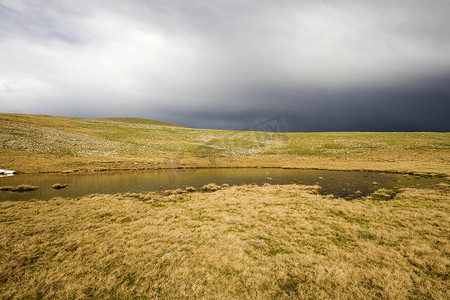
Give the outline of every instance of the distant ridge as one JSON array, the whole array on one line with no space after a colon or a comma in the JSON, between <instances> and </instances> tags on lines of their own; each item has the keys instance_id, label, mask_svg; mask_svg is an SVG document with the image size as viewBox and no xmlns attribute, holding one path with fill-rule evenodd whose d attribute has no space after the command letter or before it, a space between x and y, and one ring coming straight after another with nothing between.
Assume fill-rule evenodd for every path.
<instances>
[{"instance_id":1,"label":"distant ridge","mask_svg":"<svg viewBox=\"0 0 450 300\"><path fill-rule=\"evenodd\" d=\"M154 125L165 126L182 127L186 127L184 126L183 126L167 122L154 120L150 119L138 118L116 117L112 117L114 118L96 118L96 120L105 120L121 122L139 124Z\"/></svg>"}]
</instances>

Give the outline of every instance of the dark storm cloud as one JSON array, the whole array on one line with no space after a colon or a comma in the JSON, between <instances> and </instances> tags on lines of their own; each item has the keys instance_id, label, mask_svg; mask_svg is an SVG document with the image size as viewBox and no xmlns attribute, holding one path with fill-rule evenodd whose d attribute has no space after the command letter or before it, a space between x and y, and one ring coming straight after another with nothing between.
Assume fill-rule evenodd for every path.
<instances>
[{"instance_id":1,"label":"dark storm cloud","mask_svg":"<svg viewBox=\"0 0 450 300\"><path fill-rule=\"evenodd\" d=\"M102 0L92 1L36 1L0 0L0 111L71 115L89 117L116 116L135 116L152 118L204 128L246 128L249 124L280 115L290 130L449 130L450 126L443 112L449 108L450 40L450 2L438 0L430 1L298 1L290 0L272 1L258 0L246 1L228 0L198 1L143 1Z\"/></svg>"},{"instance_id":2,"label":"dark storm cloud","mask_svg":"<svg viewBox=\"0 0 450 300\"><path fill-rule=\"evenodd\" d=\"M201 128L252 129L256 124L270 120L275 117L280 117L283 127L287 131L435 131L447 131L450 126L448 115L450 108L450 74L445 74L440 76L414 81L407 85L378 88L370 88L356 89L349 91L330 92L322 91L306 92L268 89L259 96L274 100L270 104L257 108L244 107L234 113L217 111L205 113L182 114L174 118Z\"/></svg>"}]
</instances>

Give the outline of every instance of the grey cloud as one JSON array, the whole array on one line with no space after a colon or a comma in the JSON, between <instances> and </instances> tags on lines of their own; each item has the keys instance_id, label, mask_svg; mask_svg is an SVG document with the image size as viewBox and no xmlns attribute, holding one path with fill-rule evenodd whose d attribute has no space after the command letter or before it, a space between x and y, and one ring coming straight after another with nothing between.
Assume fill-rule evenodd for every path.
<instances>
[{"instance_id":1,"label":"grey cloud","mask_svg":"<svg viewBox=\"0 0 450 300\"><path fill-rule=\"evenodd\" d=\"M81 37L79 37L75 29L77 25L75 16L73 13L61 11L54 7L50 7L44 4L40 5L28 5L18 6L22 9L18 9L13 6L8 6L0 3L0 38L5 39L15 39L21 36L31 41L38 42L48 42L54 40L59 40L71 43L76 43L81 42Z\"/></svg>"},{"instance_id":2,"label":"grey cloud","mask_svg":"<svg viewBox=\"0 0 450 300\"><path fill-rule=\"evenodd\" d=\"M120 0L72 1L40 1L0 0L0 110L7 112L42 113L96 117L118 115L154 118L192 126L218 128L245 128L247 123L278 115L284 116L289 130L425 130L448 130L450 125L442 118L441 108L449 102L448 87L438 82L448 82L450 71L450 2L409 0L400 2L384 1L256 1L220 0L206 1L124 1Z\"/></svg>"}]
</instances>

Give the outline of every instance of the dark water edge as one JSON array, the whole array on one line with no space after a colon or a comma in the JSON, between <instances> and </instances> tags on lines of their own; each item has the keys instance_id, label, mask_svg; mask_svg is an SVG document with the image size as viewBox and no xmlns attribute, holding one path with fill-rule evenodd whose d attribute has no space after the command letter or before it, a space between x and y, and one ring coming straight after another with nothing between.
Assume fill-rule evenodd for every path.
<instances>
[{"instance_id":1,"label":"dark water edge","mask_svg":"<svg viewBox=\"0 0 450 300\"><path fill-rule=\"evenodd\" d=\"M0 192L0 201L40 199L50 199L56 197L79 197L95 193L110 194L132 192L151 192L182 188L189 186L199 188L209 183L236 185L249 184L261 185L265 183L274 184L293 184L318 185L322 188L318 192L325 195L331 194L337 197L352 199L368 195L381 188L395 190L406 187L424 188L431 187L441 182L442 179L434 177L429 178L402 174L355 171L340 171L310 170L267 168L254 168L250 169L228 169L166 170L81 174L40 174L8 176L0 178L0 186L15 186L23 184L38 186L39 190L21 193L6 191ZM54 183L69 184L66 188L58 190L52 189Z\"/></svg>"}]
</instances>

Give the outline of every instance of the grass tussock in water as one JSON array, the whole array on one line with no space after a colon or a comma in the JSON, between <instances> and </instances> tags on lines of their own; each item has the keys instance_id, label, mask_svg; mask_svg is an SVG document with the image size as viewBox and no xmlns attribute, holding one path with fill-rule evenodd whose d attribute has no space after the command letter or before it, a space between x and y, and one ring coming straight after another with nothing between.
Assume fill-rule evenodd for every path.
<instances>
[{"instance_id":1,"label":"grass tussock in water","mask_svg":"<svg viewBox=\"0 0 450 300\"><path fill-rule=\"evenodd\" d=\"M450 199L448 190L437 188L433 190L403 189L389 201L352 200L336 199L315 194L317 188L297 185L283 186L270 185L260 186L228 186L212 192L174 193L166 196L159 193L103 195L98 194L76 199L56 198L50 201L0 202L0 298L139 298L251 298L256 299L279 298L322 298L337 299L360 298L423 298L448 299L448 275L450 271L450 243L449 239Z\"/></svg>"},{"instance_id":2,"label":"grass tussock in water","mask_svg":"<svg viewBox=\"0 0 450 300\"><path fill-rule=\"evenodd\" d=\"M52 185L52 188L55 189L60 190L58 189L63 189L69 186L69 184L66 184L56 183Z\"/></svg>"},{"instance_id":3,"label":"grass tussock in water","mask_svg":"<svg viewBox=\"0 0 450 300\"><path fill-rule=\"evenodd\" d=\"M0 187L0 191L4 191L19 192L23 192L34 191L40 188L38 186L23 184L22 185L14 186L6 186Z\"/></svg>"}]
</instances>

